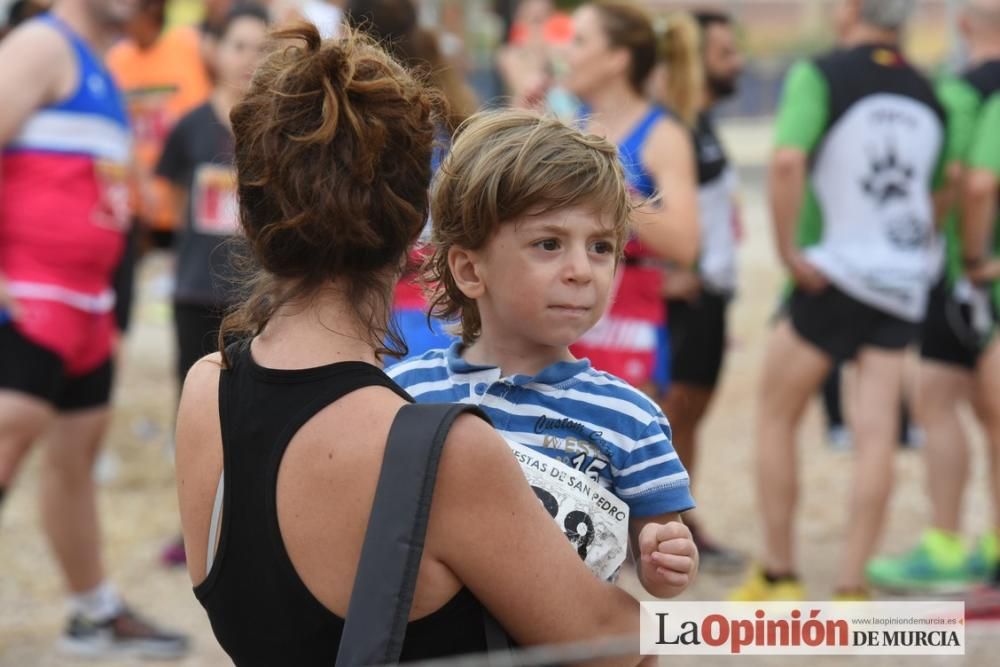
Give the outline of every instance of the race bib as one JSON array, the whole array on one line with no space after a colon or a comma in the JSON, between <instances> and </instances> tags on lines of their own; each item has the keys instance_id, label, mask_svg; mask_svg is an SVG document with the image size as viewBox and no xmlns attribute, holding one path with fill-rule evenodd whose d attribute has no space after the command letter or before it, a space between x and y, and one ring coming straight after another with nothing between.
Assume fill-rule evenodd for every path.
<instances>
[{"instance_id":1,"label":"race bib","mask_svg":"<svg viewBox=\"0 0 1000 667\"><path fill-rule=\"evenodd\" d=\"M236 175L233 169L225 166L206 163L199 166L195 173L192 191L192 222L195 231L202 234L222 236L229 236L239 232L239 211L236 190Z\"/></svg>"},{"instance_id":2,"label":"race bib","mask_svg":"<svg viewBox=\"0 0 1000 667\"><path fill-rule=\"evenodd\" d=\"M174 120L167 108L171 98L177 94L179 88L175 85L137 89L129 92L127 101L134 135L138 150L154 153L164 145Z\"/></svg>"},{"instance_id":3,"label":"race bib","mask_svg":"<svg viewBox=\"0 0 1000 667\"><path fill-rule=\"evenodd\" d=\"M130 216L128 174L125 164L107 160L95 160L94 165L94 171L98 192L98 200L92 215L93 222L96 226L120 232L128 230Z\"/></svg>"},{"instance_id":4,"label":"race bib","mask_svg":"<svg viewBox=\"0 0 1000 667\"><path fill-rule=\"evenodd\" d=\"M604 580L612 580L617 574L626 556L629 536L628 528L629 510L627 505L583 472L575 469L558 460L540 454L528 447L508 441L516 459L540 502L574 546L577 552L594 574Z\"/></svg>"}]
</instances>

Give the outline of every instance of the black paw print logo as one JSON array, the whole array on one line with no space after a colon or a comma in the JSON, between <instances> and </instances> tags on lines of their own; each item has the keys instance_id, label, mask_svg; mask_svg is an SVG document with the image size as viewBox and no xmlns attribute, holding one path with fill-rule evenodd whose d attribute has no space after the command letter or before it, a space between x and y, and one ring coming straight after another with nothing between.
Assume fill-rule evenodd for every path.
<instances>
[{"instance_id":1,"label":"black paw print logo","mask_svg":"<svg viewBox=\"0 0 1000 667\"><path fill-rule=\"evenodd\" d=\"M903 164L898 158L895 147L889 146L884 155L873 155L870 159L870 171L861 183L863 191L883 206L895 199L908 200L911 184L914 174L913 167Z\"/></svg>"}]
</instances>

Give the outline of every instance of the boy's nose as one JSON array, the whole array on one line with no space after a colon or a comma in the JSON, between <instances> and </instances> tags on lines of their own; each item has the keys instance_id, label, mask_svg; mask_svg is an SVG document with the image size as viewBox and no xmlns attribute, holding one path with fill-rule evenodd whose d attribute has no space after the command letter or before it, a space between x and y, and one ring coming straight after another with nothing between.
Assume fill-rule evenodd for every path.
<instances>
[{"instance_id":1,"label":"boy's nose","mask_svg":"<svg viewBox=\"0 0 1000 667\"><path fill-rule=\"evenodd\" d=\"M567 255L566 277L570 282L586 283L590 281L593 275L591 263L586 248L576 248Z\"/></svg>"}]
</instances>

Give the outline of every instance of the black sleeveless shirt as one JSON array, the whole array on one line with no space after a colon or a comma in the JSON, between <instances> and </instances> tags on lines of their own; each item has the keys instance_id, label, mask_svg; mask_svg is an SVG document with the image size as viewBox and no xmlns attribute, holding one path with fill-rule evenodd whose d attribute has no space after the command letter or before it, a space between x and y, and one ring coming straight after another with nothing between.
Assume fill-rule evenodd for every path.
<instances>
[{"instance_id":1,"label":"black sleeveless shirt","mask_svg":"<svg viewBox=\"0 0 1000 667\"><path fill-rule=\"evenodd\" d=\"M412 399L379 369L363 362L345 362L303 370L278 370L262 368L253 361L248 344L231 346L227 351L231 366L220 373L219 406L224 458L224 497L219 546L215 560L206 578L193 592L206 610L217 640L237 666L297 665L331 667L335 662L345 621L324 607L312 594L298 576L282 542L276 510L276 486L279 467L286 448L297 431L320 410L353 391L370 386L385 386L412 403ZM465 587L437 612L408 624L401 662L485 651L482 606ZM338 511L334 508L315 507L315 511ZM342 434L330 433L332 439Z\"/></svg>"}]
</instances>

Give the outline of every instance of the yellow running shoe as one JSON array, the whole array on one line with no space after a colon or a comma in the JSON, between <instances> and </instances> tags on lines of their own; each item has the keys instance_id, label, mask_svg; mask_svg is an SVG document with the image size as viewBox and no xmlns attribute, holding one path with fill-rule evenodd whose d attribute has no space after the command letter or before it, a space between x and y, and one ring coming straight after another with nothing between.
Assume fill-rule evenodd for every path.
<instances>
[{"instance_id":1,"label":"yellow running shoe","mask_svg":"<svg viewBox=\"0 0 1000 667\"><path fill-rule=\"evenodd\" d=\"M727 599L731 601L743 602L762 601L799 601L807 599L804 586L797 580L784 580L772 583L767 580L761 567L754 565L743 584L731 592Z\"/></svg>"},{"instance_id":2,"label":"yellow running shoe","mask_svg":"<svg viewBox=\"0 0 1000 667\"><path fill-rule=\"evenodd\" d=\"M832 598L834 602L868 602L872 600L870 592L866 590L853 590L855 591L835 592Z\"/></svg>"}]
</instances>

